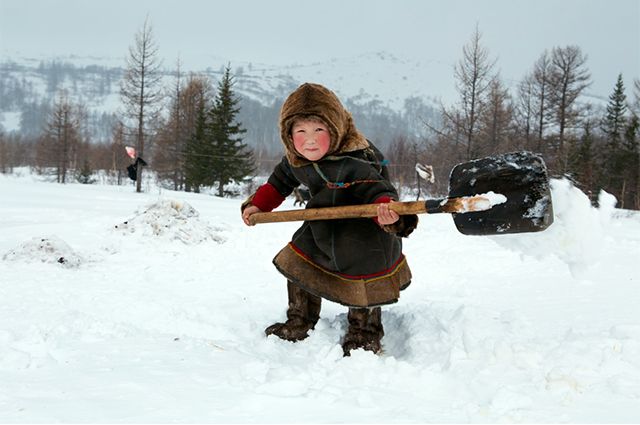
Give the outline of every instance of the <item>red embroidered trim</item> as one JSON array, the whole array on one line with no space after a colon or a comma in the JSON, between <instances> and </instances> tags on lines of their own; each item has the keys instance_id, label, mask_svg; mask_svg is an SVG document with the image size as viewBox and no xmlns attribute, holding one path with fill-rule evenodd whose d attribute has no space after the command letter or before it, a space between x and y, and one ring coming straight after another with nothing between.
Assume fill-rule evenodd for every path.
<instances>
[{"instance_id":1,"label":"red embroidered trim","mask_svg":"<svg viewBox=\"0 0 640 425\"><path fill-rule=\"evenodd\" d=\"M346 279L353 280L363 280L370 279L390 274L392 274L399 265L404 261L405 257L402 253L397 261L389 268L385 270L371 274L365 275L351 275L343 273L332 271L327 270L317 264L306 254L302 251L295 245L291 241L289 244L296 253L315 266L327 272L327 273L337 275Z\"/></svg>"}]
</instances>

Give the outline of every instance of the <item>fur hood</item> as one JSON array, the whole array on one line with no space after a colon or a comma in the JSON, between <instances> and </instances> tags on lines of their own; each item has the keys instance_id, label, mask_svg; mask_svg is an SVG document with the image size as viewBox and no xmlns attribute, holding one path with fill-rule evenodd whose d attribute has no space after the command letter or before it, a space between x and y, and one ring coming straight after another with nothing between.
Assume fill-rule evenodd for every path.
<instances>
[{"instance_id":1,"label":"fur hood","mask_svg":"<svg viewBox=\"0 0 640 425\"><path fill-rule=\"evenodd\" d=\"M291 93L282 106L279 123L281 136L287 158L292 166L297 167L310 163L309 161L295 151L291 133L291 127L296 119L311 115L319 116L328 125L331 138L331 144L327 156L359 150L367 148L369 144L363 135L356 129L351 115L344 107L336 95L330 90L319 84L305 83Z\"/></svg>"}]
</instances>

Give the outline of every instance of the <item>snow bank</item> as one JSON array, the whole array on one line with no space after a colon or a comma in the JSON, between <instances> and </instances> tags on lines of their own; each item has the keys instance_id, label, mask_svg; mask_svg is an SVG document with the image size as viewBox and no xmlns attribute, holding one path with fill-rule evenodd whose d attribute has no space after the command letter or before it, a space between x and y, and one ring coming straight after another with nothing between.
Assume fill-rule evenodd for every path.
<instances>
[{"instance_id":1,"label":"snow bank","mask_svg":"<svg viewBox=\"0 0 640 425\"><path fill-rule=\"evenodd\" d=\"M585 194L573 185L566 179L551 179L552 200L554 213L554 223L545 231L538 233L503 235L491 237L495 242L503 247L523 254L541 258L551 255L555 255L568 265L572 275L577 278L582 278L588 273L588 269L597 263L603 247L602 239L606 237L615 208L616 201L615 197L603 191L599 196L600 208L594 208Z\"/></svg>"},{"instance_id":2,"label":"snow bank","mask_svg":"<svg viewBox=\"0 0 640 425\"><path fill-rule=\"evenodd\" d=\"M82 257L75 252L68 244L56 236L52 235L45 237L36 237L7 252L2 258L6 261L14 261L37 262L57 264L67 268L78 268L83 261Z\"/></svg>"},{"instance_id":3,"label":"snow bank","mask_svg":"<svg viewBox=\"0 0 640 425\"><path fill-rule=\"evenodd\" d=\"M133 218L115 226L116 231L126 234L137 234L147 237L157 237L169 240L178 240L188 245L195 244L210 240L222 244L226 239L221 234L224 230L219 227L212 227L199 219L199 212L188 203L172 200L162 200L148 206L142 211L138 210Z\"/></svg>"}]
</instances>

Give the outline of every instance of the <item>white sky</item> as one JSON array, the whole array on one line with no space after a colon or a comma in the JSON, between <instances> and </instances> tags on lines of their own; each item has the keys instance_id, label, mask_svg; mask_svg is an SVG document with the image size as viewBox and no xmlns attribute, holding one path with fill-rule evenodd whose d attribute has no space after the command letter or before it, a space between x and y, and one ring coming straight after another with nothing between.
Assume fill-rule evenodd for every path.
<instances>
[{"instance_id":1,"label":"white sky","mask_svg":"<svg viewBox=\"0 0 640 425\"><path fill-rule=\"evenodd\" d=\"M4 55L86 55L124 57L145 17L149 15L161 53L167 66L172 66L179 54L186 69L194 70L206 67L212 57L257 63L286 64L313 62L373 51L387 51L399 57L431 61L440 66L450 68L460 59L462 46L468 42L477 23L483 36L483 43L498 60L497 66L506 80L519 81L545 49L572 44L579 45L588 56L587 66L592 74L592 94L607 97L612 90L618 73L622 72L627 87L631 87L631 79L640 77L640 0L459 0L455 1L383 0L328 0L309 2L298 0L243 0L223 1L187 0L119 0L99 1L73 0L0 0L0 52Z\"/></svg>"}]
</instances>

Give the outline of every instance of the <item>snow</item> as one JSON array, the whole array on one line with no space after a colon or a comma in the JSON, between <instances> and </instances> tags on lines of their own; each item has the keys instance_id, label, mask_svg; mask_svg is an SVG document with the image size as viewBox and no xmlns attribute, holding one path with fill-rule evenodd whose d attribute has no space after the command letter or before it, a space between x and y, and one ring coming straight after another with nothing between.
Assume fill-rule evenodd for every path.
<instances>
[{"instance_id":1,"label":"snow","mask_svg":"<svg viewBox=\"0 0 640 425\"><path fill-rule=\"evenodd\" d=\"M496 193L491 191L485 193L462 197L457 198L459 202L459 207L455 210L461 213L476 211L485 211L491 209L492 207L506 202L507 198L505 195ZM445 205L449 200L448 198L444 198L440 205Z\"/></svg>"},{"instance_id":2,"label":"snow","mask_svg":"<svg viewBox=\"0 0 640 425\"><path fill-rule=\"evenodd\" d=\"M617 225L619 221L611 222L616 201L615 197L603 191L599 197L600 209L590 208L590 201L586 195L572 186L568 180L552 180L552 202L554 213L554 225L540 234L501 235L493 238L497 243L504 247L526 255L543 258L554 255L561 259L569 268L570 273L576 278L589 279L589 275L594 267L602 266L600 259L608 245L604 241L616 242L611 239L611 227ZM633 257L640 253L640 247L631 244L628 248ZM640 218L636 213L633 217Z\"/></svg>"},{"instance_id":3,"label":"snow","mask_svg":"<svg viewBox=\"0 0 640 425\"><path fill-rule=\"evenodd\" d=\"M542 233L488 237L460 235L448 214L421 216L419 227L404 245L415 278L398 303L383 308L384 353L377 355L359 350L343 359L340 340L346 329L346 307L324 301L320 321L308 339L295 344L263 335L264 327L285 318L286 283L270 263L274 255L288 241L299 222L244 226L239 215L240 200L154 189L139 195L130 187L45 183L25 173L0 177L0 423L72 422L153 423L183 422L266 423L585 422L640 422L640 295L637 264L640 252L640 216L635 212L615 210L611 195L601 194L601 209L592 208L586 196L562 179L551 182L555 223ZM78 259L73 268L54 260L61 257ZM295 208L290 198L281 209Z\"/></svg>"},{"instance_id":4,"label":"snow","mask_svg":"<svg viewBox=\"0 0 640 425\"><path fill-rule=\"evenodd\" d=\"M488 200L489 205L492 207L506 202L507 201L507 197L501 194L498 194L492 191L483 194L479 196L481 196Z\"/></svg>"},{"instance_id":5,"label":"snow","mask_svg":"<svg viewBox=\"0 0 640 425\"><path fill-rule=\"evenodd\" d=\"M194 244L209 240L222 243L226 240L222 235L223 229L219 227L211 226L199 219L199 213L189 203L164 199L157 201L137 212L134 217L114 226L118 230L126 234L140 234L144 236L162 236L170 241L177 240L187 244Z\"/></svg>"},{"instance_id":6,"label":"snow","mask_svg":"<svg viewBox=\"0 0 640 425\"><path fill-rule=\"evenodd\" d=\"M24 261L31 262L31 261L47 263L57 263L67 267L78 268L84 259L79 255L67 244L55 236L35 237L16 248L11 250L1 258L6 261Z\"/></svg>"}]
</instances>

